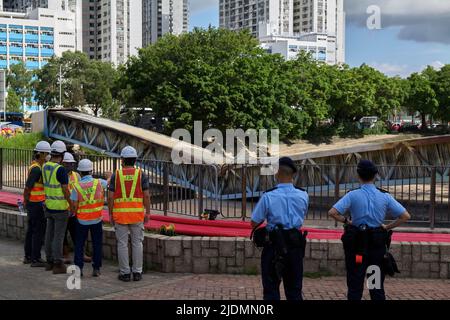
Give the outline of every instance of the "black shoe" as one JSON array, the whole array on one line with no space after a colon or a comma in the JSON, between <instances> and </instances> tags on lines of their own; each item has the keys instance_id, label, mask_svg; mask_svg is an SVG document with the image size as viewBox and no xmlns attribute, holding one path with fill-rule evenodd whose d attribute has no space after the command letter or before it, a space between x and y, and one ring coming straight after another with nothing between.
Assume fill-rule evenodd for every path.
<instances>
[{"instance_id":1,"label":"black shoe","mask_svg":"<svg viewBox=\"0 0 450 320\"><path fill-rule=\"evenodd\" d=\"M142 278L142 274L140 273L133 273L133 281L140 281Z\"/></svg>"},{"instance_id":2,"label":"black shoe","mask_svg":"<svg viewBox=\"0 0 450 320\"><path fill-rule=\"evenodd\" d=\"M47 271L51 271L53 270L53 266L54 266L53 262L47 262L45 266L45 270Z\"/></svg>"},{"instance_id":3,"label":"black shoe","mask_svg":"<svg viewBox=\"0 0 450 320\"><path fill-rule=\"evenodd\" d=\"M24 257L23 262L23 264L31 264L32 262L31 258L27 257Z\"/></svg>"},{"instance_id":4,"label":"black shoe","mask_svg":"<svg viewBox=\"0 0 450 320\"><path fill-rule=\"evenodd\" d=\"M99 277L101 274L99 269L94 269L92 275L94 277Z\"/></svg>"},{"instance_id":5,"label":"black shoe","mask_svg":"<svg viewBox=\"0 0 450 320\"><path fill-rule=\"evenodd\" d=\"M33 267L46 267L46 263L43 260L39 259L34 261L33 261L30 266Z\"/></svg>"},{"instance_id":6,"label":"black shoe","mask_svg":"<svg viewBox=\"0 0 450 320\"><path fill-rule=\"evenodd\" d=\"M118 279L125 282L130 282L131 280L131 275L129 274L119 274Z\"/></svg>"}]
</instances>

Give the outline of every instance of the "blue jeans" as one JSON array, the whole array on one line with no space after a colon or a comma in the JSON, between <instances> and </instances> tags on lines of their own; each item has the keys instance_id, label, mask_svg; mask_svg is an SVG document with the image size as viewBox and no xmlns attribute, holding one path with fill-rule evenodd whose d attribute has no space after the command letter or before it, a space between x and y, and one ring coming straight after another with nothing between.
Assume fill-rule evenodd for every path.
<instances>
[{"instance_id":1,"label":"blue jeans","mask_svg":"<svg viewBox=\"0 0 450 320\"><path fill-rule=\"evenodd\" d=\"M102 265L102 245L103 223L101 222L95 224L89 225L81 225L77 219L76 223L75 250L75 256L74 260L75 264L82 270L84 265L84 246L86 242L89 231L91 234L93 249L93 268L99 270Z\"/></svg>"}]
</instances>

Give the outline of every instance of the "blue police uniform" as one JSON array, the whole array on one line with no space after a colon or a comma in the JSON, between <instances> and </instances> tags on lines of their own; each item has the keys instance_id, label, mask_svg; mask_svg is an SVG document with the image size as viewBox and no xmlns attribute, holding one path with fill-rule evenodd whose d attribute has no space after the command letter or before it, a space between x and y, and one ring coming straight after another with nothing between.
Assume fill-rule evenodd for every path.
<instances>
[{"instance_id":1,"label":"blue police uniform","mask_svg":"<svg viewBox=\"0 0 450 320\"><path fill-rule=\"evenodd\" d=\"M379 189L373 184L363 184L359 189L353 190L348 193L336 203L333 207L342 215L349 211L351 215L352 223L354 226L367 225L368 227L375 228L380 227L384 222L386 214L389 213L393 218L397 218L407 210L388 193Z\"/></svg>"},{"instance_id":2,"label":"blue police uniform","mask_svg":"<svg viewBox=\"0 0 450 320\"><path fill-rule=\"evenodd\" d=\"M360 188L349 192L333 206L342 216L348 211L351 216L352 226L347 226L344 234L342 240L344 247L347 274L348 300L361 300L364 288L364 280L366 276L367 266L376 265L380 267L381 275L381 289L369 289L370 295L372 300L385 300L384 284L384 274L382 267L384 256L386 252L386 242L388 235L387 231L381 227L388 212L393 218L397 218L407 210L386 191L379 189L373 184L363 184ZM358 247L365 247L365 253L362 257L362 262L357 261L356 256L359 255ZM364 245L362 233L367 236L368 241Z\"/></svg>"},{"instance_id":3,"label":"blue police uniform","mask_svg":"<svg viewBox=\"0 0 450 320\"><path fill-rule=\"evenodd\" d=\"M280 226L283 230L298 229L302 226L307 212L309 199L307 194L304 190L297 188L290 182L285 184L278 184L276 188L267 191L261 198L257 204L252 214L252 221L258 223L267 220L267 228L269 232L274 230L275 226ZM282 277L287 300L301 300L302 281L303 275L303 248L294 248L289 250L286 259L286 268ZM266 245L262 251L261 262L261 267L264 296L264 300L280 300L280 295L279 288L281 281L273 277L273 261L276 253L274 245Z\"/></svg>"}]
</instances>

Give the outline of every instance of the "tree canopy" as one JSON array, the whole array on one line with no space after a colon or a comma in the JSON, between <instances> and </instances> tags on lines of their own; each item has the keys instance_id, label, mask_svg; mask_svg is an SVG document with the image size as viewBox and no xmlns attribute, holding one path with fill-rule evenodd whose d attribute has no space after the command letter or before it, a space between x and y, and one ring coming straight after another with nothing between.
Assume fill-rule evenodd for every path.
<instances>
[{"instance_id":1,"label":"tree canopy","mask_svg":"<svg viewBox=\"0 0 450 320\"><path fill-rule=\"evenodd\" d=\"M54 57L37 73L33 86L38 104L47 107L59 106L59 75L61 69L62 79L62 91L61 104L66 107L87 108L95 115L115 119L121 118L131 124L137 125L142 115L149 113L162 123L165 133L169 134L178 127L193 130L194 121L203 121L203 129L214 128L224 131L229 128L236 129L280 129L280 138L293 139L316 134L316 130L327 126L333 130L347 126L351 127L364 116L378 116L382 121L402 110L420 114L424 125L427 117L445 122L450 121L450 64L437 71L430 67L405 79L398 77L389 77L366 64L356 67L345 65L332 66L315 60L307 53L300 53L296 59L285 61L281 55L271 54L260 47L258 41L247 31L237 32L223 29L209 28L195 30L178 36L166 35L154 44L140 50L138 55L130 58L126 64L117 67L105 62L90 60L85 54L78 52L65 52L60 58ZM9 88L23 101L28 101L32 95L25 84L30 82L31 73L26 71L23 65L13 66L8 74ZM12 108L17 105L12 94L9 104Z\"/></svg>"},{"instance_id":2,"label":"tree canopy","mask_svg":"<svg viewBox=\"0 0 450 320\"><path fill-rule=\"evenodd\" d=\"M119 103L113 99L113 93L117 79L118 73L116 69L109 63L89 59L84 53L78 52L64 52L61 58L53 57L42 69L37 72L37 78L34 84L37 102L46 107L54 107L59 105L60 91L60 70L62 75L61 88L61 104L65 107L90 108L96 116L102 115L114 119L119 119Z\"/></svg>"}]
</instances>

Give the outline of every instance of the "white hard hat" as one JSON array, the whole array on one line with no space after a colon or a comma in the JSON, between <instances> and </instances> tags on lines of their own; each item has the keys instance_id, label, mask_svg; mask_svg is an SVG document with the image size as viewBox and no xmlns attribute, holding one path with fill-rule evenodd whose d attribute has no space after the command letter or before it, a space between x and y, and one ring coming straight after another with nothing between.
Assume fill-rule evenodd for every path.
<instances>
[{"instance_id":1,"label":"white hard hat","mask_svg":"<svg viewBox=\"0 0 450 320\"><path fill-rule=\"evenodd\" d=\"M79 162L77 170L81 172L88 172L93 171L93 162L88 159L83 159Z\"/></svg>"},{"instance_id":2,"label":"white hard hat","mask_svg":"<svg viewBox=\"0 0 450 320\"><path fill-rule=\"evenodd\" d=\"M76 162L72 154L68 152L67 151L64 155L63 161L61 162L70 163L76 163Z\"/></svg>"},{"instance_id":3,"label":"white hard hat","mask_svg":"<svg viewBox=\"0 0 450 320\"><path fill-rule=\"evenodd\" d=\"M67 150L66 145L61 141L56 141L51 145L52 153L61 154L65 153Z\"/></svg>"},{"instance_id":4,"label":"white hard hat","mask_svg":"<svg viewBox=\"0 0 450 320\"><path fill-rule=\"evenodd\" d=\"M136 149L130 146L127 146L123 148L121 152L121 157L124 158L136 158L138 157Z\"/></svg>"},{"instance_id":5,"label":"white hard hat","mask_svg":"<svg viewBox=\"0 0 450 320\"><path fill-rule=\"evenodd\" d=\"M41 141L37 143L35 149L33 150L37 152L50 153L51 151L51 147L49 143L45 141Z\"/></svg>"}]
</instances>

